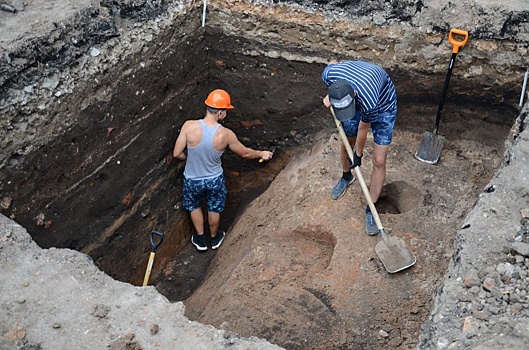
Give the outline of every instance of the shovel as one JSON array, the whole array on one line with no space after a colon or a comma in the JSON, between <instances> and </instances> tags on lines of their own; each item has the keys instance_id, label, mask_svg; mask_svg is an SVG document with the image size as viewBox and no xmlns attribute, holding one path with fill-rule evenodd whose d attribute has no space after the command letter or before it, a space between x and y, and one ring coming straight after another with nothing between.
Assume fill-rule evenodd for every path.
<instances>
[{"instance_id":1,"label":"shovel","mask_svg":"<svg viewBox=\"0 0 529 350\"><path fill-rule=\"evenodd\" d=\"M375 245L375 250L386 270L390 273L394 273L405 269L414 265L416 261L416 257L408 248L403 239L395 237L388 236L384 229L375 207L368 189L358 165L354 169L364 194L374 218L382 238L382 240ZM330 107L333 116L343 142L349 157L353 162L353 151L350 145L341 123L336 117L333 108Z\"/></svg>"},{"instance_id":2,"label":"shovel","mask_svg":"<svg viewBox=\"0 0 529 350\"><path fill-rule=\"evenodd\" d=\"M163 242L164 234L160 232L152 230L150 239L151 243L151 251L148 263L146 272L143 283L143 286L147 286L151 272L154 260L156 250L161 244ZM159 237L157 242L155 242L155 236Z\"/></svg>"},{"instance_id":3,"label":"shovel","mask_svg":"<svg viewBox=\"0 0 529 350\"><path fill-rule=\"evenodd\" d=\"M468 40L468 32L460 29L451 29L449 36L449 42L453 45L452 54L440 102L437 113L434 131L432 132L427 131L423 133L420 144L415 156L419 160L431 164L436 164L440 157L442 147L445 139L444 136L438 134L438 130L443 106L447 91L456 56L460 48L466 44ZM456 40L455 35L464 39L462 41Z\"/></svg>"}]
</instances>

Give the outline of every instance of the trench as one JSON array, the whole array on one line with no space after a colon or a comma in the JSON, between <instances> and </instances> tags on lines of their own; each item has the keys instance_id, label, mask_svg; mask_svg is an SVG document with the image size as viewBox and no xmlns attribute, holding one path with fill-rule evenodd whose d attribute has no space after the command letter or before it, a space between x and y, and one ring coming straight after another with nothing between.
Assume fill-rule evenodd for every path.
<instances>
[{"instance_id":1,"label":"trench","mask_svg":"<svg viewBox=\"0 0 529 350\"><path fill-rule=\"evenodd\" d=\"M263 164L253 160L243 161L228 151L223 157L229 195L220 226L227 232L233 227L250 202L261 195L284 168L323 135L328 136L335 132L335 125L321 106L321 98L327 93L319 78L324 65L320 64L239 54L238 47L251 44L245 37L226 37L220 30L210 29L205 32L200 29L185 36L163 35L157 45L117 70L109 73L98 85L89 86L71 101L72 109L79 109L78 121L64 135L22 157L14 157L1 178L0 189L2 195L12 199L9 207L1 212L26 227L39 246L75 249L89 255L97 266L115 279L141 286L151 246L149 239L152 230L163 232L166 238L157 251L150 282L171 301L189 300L215 268L211 263L222 250L200 255L188 241L193 231L188 215L181 207L181 183L184 164L172 158L172 149L181 125L188 119L200 117L203 113L203 101L210 90L221 87L231 93L235 109L229 113L225 126L233 129L245 145L257 149L277 148L273 161ZM504 142L517 115L515 91L508 88L499 96L482 91L480 81L453 78L443 114L442 133L455 142L445 145L447 151L457 153L460 158L472 157L472 152L460 150L461 143L471 141L490 150L489 158L483 159L484 177L471 180L472 194L476 196L501 162ZM390 73L399 93L399 118L397 134L415 135L415 142L423 131L432 129L444 76L393 69ZM263 318L269 317L278 323L276 328L259 323L261 328L234 328L240 334L261 336L287 348L324 348L334 333L317 332L304 343L292 329L296 322L277 315L269 316L263 311ZM413 179L404 178L386 184L380 203L381 214L393 214L390 222L397 221L400 214L412 211L419 206L432 207L438 205L412 185ZM330 298L321 290L305 287L299 301L310 307L313 299L324 303L312 311L321 316L317 329L335 326L334 311ZM329 263L334 243L331 238L307 244ZM332 340L335 347L366 337L364 330L358 328L352 336ZM191 318L208 322L203 309L190 302L188 311ZM383 343L384 348L407 348L413 339L395 345ZM327 232L312 232L315 237L330 236ZM416 335L420 324L418 320L410 333ZM364 348L377 348L374 344L364 340ZM467 175L447 172L456 179ZM471 199L461 213L471 209ZM220 323L211 317L211 324ZM298 232L293 238L305 236ZM293 251L292 259L300 255Z\"/></svg>"}]
</instances>

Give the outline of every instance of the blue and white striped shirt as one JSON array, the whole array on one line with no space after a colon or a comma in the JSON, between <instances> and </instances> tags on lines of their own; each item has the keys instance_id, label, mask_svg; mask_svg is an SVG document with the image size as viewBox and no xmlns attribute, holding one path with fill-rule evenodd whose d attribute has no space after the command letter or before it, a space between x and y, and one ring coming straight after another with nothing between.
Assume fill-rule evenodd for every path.
<instances>
[{"instance_id":1,"label":"blue and white striped shirt","mask_svg":"<svg viewBox=\"0 0 529 350\"><path fill-rule=\"evenodd\" d=\"M379 113L395 110L397 107L397 98L395 88L389 76L383 68L375 64L362 61L346 61L335 64L330 64L322 71L322 80L328 86L338 80L344 80L348 81L356 92L356 103L357 109L360 113L360 117L363 122L375 122Z\"/></svg>"}]
</instances>

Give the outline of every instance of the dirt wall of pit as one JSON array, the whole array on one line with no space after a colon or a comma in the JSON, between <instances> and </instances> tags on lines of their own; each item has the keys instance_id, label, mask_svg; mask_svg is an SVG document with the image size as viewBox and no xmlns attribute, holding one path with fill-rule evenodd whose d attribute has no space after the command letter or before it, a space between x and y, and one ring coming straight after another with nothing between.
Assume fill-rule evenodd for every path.
<instances>
[{"instance_id":1,"label":"dirt wall of pit","mask_svg":"<svg viewBox=\"0 0 529 350\"><path fill-rule=\"evenodd\" d=\"M330 53L341 59L345 58L370 60L390 69L400 69L425 73L445 72L451 49L446 36L451 27L470 31L470 41L458 56L458 68L453 74L462 78L482 81L484 94L500 101L505 99L516 100L520 96L512 96L512 91L520 91L526 64L529 36L529 15L523 1L519 0L500 5L489 1L477 3L468 1L447 4L431 0L422 2L400 1L389 3L383 1L337 2L317 1L282 2L273 6L265 2L227 1L210 1L205 19L206 26L219 28L227 35L241 35L251 40L241 54L260 55L312 62L326 62ZM81 111L92 102L108 100L109 91L101 91L98 87L108 72L123 71L126 64L137 61L137 55L153 48L161 35L186 36L202 27L201 5L195 2L153 1L139 3L129 0L96 3L73 1L36 1L14 3L17 13L0 12L3 34L0 43L3 53L0 58L0 137L3 141L0 147L0 167L16 166L27 153L63 133L77 122ZM76 101L75 96L82 93L88 96L86 101ZM139 67L128 66L125 72L131 73Z\"/></svg>"}]
</instances>

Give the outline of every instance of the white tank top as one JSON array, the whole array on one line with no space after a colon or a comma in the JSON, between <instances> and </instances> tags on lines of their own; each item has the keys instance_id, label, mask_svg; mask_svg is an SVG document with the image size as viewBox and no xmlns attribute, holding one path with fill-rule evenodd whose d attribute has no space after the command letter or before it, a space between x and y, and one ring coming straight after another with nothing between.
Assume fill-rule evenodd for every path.
<instances>
[{"instance_id":1,"label":"white tank top","mask_svg":"<svg viewBox=\"0 0 529 350\"><path fill-rule=\"evenodd\" d=\"M199 180L213 178L220 176L223 172L221 160L221 157L224 152L224 150L220 152L215 149L212 142L215 134L221 125L219 124L212 127L207 126L201 118L200 122L202 129L202 138L199 144L194 147L188 147L187 157L184 175L187 179Z\"/></svg>"}]
</instances>

